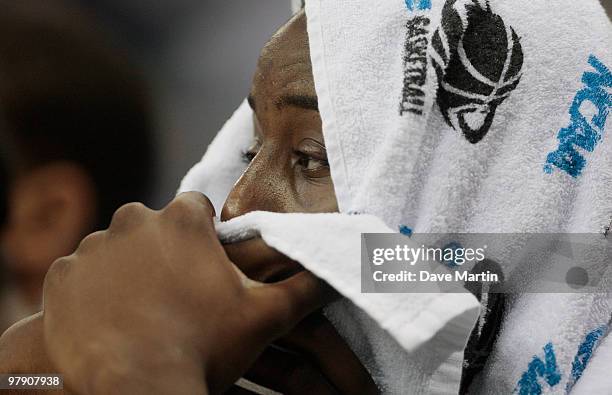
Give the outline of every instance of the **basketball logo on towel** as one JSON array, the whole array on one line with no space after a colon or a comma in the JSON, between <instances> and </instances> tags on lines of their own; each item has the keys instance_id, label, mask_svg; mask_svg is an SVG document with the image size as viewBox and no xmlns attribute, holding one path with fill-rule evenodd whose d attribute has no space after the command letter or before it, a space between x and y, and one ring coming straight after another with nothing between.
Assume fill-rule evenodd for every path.
<instances>
[{"instance_id":1,"label":"basketball logo on towel","mask_svg":"<svg viewBox=\"0 0 612 395\"><path fill-rule=\"evenodd\" d=\"M523 54L520 40L513 28L505 23L499 15L493 13L487 0L448 0L443 8L441 26L433 33L431 58L438 80L437 103L448 125L456 130L460 130L471 144L479 142L489 131L497 109L516 87L520 80L523 61Z\"/></svg>"}]
</instances>

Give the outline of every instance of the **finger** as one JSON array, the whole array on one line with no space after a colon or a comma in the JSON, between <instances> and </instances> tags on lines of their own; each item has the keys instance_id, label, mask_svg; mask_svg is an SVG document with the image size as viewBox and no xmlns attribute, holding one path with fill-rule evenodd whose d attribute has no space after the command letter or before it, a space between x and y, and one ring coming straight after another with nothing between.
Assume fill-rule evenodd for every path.
<instances>
[{"instance_id":1,"label":"finger","mask_svg":"<svg viewBox=\"0 0 612 395\"><path fill-rule=\"evenodd\" d=\"M357 357L328 320L321 314L316 313L309 316L298 324L291 332L274 342L283 347L290 348L306 355L317 367L322 374L343 394L358 394L362 395L379 393L378 389L367 370L363 366Z\"/></svg>"},{"instance_id":2,"label":"finger","mask_svg":"<svg viewBox=\"0 0 612 395\"><path fill-rule=\"evenodd\" d=\"M259 385L275 391L290 395L297 394L338 394L333 386L308 360L298 354L287 351L274 346L268 346L260 356L252 367L247 372L243 377Z\"/></svg>"},{"instance_id":3,"label":"finger","mask_svg":"<svg viewBox=\"0 0 612 395\"><path fill-rule=\"evenodd\" d=\"M167 218L182 229L194 230L199 229L209 233L214 233L214 218L216 214L213 206L209 199L203 193L193 191L182 193L175 197L161 212L162 216Z\"/></svg>"},{"instance_id":4,"label":"finger","mask_svg":"<svg viewBox=\"0 0 612 395\"><path fill-rule=\"evenodd\" d=\"M128 203L118 208L113 215L108 229L111 230L115 233L131 228L131 227L143 222L148 214L152 213L152 210L151 210L141 203L135 202Z\"/></svg>"},{"instance_id":5,"label":"finger","mask_svg":"<svg viewBox=\"0 0 612 395\"><path fill-rule=\"evenodd\" d=\"M88 253L95 250L100 247L100 245L104 243L106 239L106 231L97 231L90 234L82 239L74 253L80 255Z\"/></svg>"},{"instance_id":6,"label":"finger","mask_svg":"<svg viewBox=\"0 0 612 395\"><path fill-rule=\"evenodd\" d=\"M335 293L327 284L309 272L303 271L283 281L255 288L249 290L251 298L255 322L255 328L260 328L263 333L268 333L272 339L285 333L292 328L307 315L320 308L325 304L333 300Z\"/></svg>"},{"instance_id":7,"label":"finger","mask_svg":"<svg viewBox=\"0 0 612 395\"><path fill-rule=\"evenodd\" d=\"M13 324L0 338L0 373L52 373L54 370L44 350L44 345L42 313L38 313Z\"/></svg>"},{"instance_id":8,"label":"finger","mask_svg":"<svg viewBox=\"0 0 612 395\"><path fill-rule=\"evenodd\" d=\"M197 191L189 191L187 192L183 192L177 195L176 199L184 199L191 200L198 204L202 205L206 211L210 213L208 217L215 217L216 213L215 209L212 203L208 197L202 193Z\"/></svg>"},{"instance_id":9,"label":"finger","mask_svg":"<svg viewBox=\"0 0 612 395\"><path fill-rule=\"evenodd\" d=\"M249 278L259 282L272 283L280 281L290 277L303 269L301 265L273 248L268 246L261 237L256 237L251 239L230 244L224 244L223 247L230 260Z\"/></svg>"},{"instance_id":10,"label":"finger","mask_svg":"<svg viewBox=\"0 0 612 395\"><path fill-rule=\"evenodd\" d=\"M0 338L0 374L53 374L57 372L48 358L45 351L44 344L42 313L38 313L20 321L9 328ZM4 390L1 394L12 395L16 395L20 394L25 395L56 395L69 394L65 387L63 390Z\"/></svg>"}]
</instances>

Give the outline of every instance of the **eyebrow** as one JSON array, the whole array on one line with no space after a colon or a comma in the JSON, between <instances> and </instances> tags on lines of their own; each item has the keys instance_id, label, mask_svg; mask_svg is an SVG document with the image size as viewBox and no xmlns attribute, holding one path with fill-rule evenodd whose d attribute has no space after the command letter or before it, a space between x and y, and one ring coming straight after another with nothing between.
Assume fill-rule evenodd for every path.
<instances>
[{"instance_id":1,"label":"eyebrow","mask_svg":"<svg viewBox=\"0 0 612 395\"><path fill-rule=\"evenodd\" d=\"M279 109L286 106L294 106L310 110L319 111L318 104L318 100L316 96L300 95L284 95L279 98L274 102L277 108ZM252 110L255 111L256 107L254 95L249 94L247 100Z\"/></svg>"},{"instance_id":2,"label":"eyebrow","mask_svg":"<svg viewBox=\"0 0 612 395\"><path fill-rule=\"evenodd\" d=\"M318 101L317 97L313 96L301 95L285 95L276 100L275 103L279 109L285 106L294 106L310 110L319 111L318 105Z\"/></svg>"}]
</instances>

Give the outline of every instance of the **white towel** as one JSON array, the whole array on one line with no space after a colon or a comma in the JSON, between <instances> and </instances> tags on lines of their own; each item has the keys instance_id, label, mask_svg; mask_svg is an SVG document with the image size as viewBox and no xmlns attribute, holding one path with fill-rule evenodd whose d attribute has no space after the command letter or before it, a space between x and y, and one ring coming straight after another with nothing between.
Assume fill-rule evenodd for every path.
<instances>
[{"instance_id":1,"label":"white towel","mask_svg":"<svg viewBox=\"0 0 612 395\"><path fill-rule=\"evenodd\" d=\"M313 0L306 3L312 60L326 142L341 210L375 214L393 228L406 225L415 232L544 232L597 233L609 222L612 211L612 141L606 134L606 122L611 104L612 27L598 1L491 1L481 0L331 1ZM525 295L511 302L500 334L478 390L485 393L538 393L542 391L565 393L579 377L599 339L606 335L612 309L609 294Z\"/></svg>"},{"instance_id":2,"label":"white towel","mask_svg":"<svg viewBox=\"0 0 612 395\"><path fill-rule=\"evenodd\" d=\"M336 302L326 309L326 315L352 348L384 392L391 394L422 393L452 393L458 391L465 344L479 311L479 304L471 294L361 294L360 260L361 233L382 233L393 232L378 217L367 215L328 214L284 214L265 212L253 212L216 225L221 240L245 240L259 234L269 245L300 263L338 290L346 299ZM207 194L218 212L231 188L245 167L241 153L250 146L253 131L251 110L245 100L225 125L209 147L201 162L195 165L182 181L179 192L197 190Z\"/></svg>"},{"instance_id":3,"label":"white towel","mask_svg":"<svg viewBox=\"0 0 612 395\"><path fill-rule=\"evenodd\" d=\"M336 244L359 249L350 229L369 229L378 217L390 230L409 229L415 232L542 232L597 233L612 215L612 144L605 127L611 103L612 28L597 0L570 1L402 0L369 1L361 0L311 0L306 2L311 58L327 150L340 211L362 215L308 218L314 230L320 225L321 241L311 241L322 249L313 252L280 230L304 215L257 214L228 223L220 232L226 235L237 229L254 228L274 247L296 259L336 287L353 302L342 302L330 309L330 318L387 393L454 393L458 388L462 357L461 352L476 305L469 295L437 295L429 299L421 294L395 295L394 299L418 302L398 312L403 318L389 322L375 312L385 295L374 297L354 292L356 285L339 280L343 273L359 270L358 257L341 263L335 272L323 257L333 256ZM584 372L586 378L595 348L607 334L612 307L609 293L552 295L540 294L517 296L508 306L494 350L483 373L471 388L474 393L567 393ZM251 128L248 108L243 104L212 145L204 158L185 178L180 190L200 190L210 194L217 209L240 172L240 149L245 149ZM442 299L458 304L456 313L443 312L435 326L415 320L415 312L432 309ZM401 328L408 324L425 332L403 333ZM333 244L325 240L336 225ZM397 346L402 347L401 358L396 358Z\"/></svg>"}]
</instances>

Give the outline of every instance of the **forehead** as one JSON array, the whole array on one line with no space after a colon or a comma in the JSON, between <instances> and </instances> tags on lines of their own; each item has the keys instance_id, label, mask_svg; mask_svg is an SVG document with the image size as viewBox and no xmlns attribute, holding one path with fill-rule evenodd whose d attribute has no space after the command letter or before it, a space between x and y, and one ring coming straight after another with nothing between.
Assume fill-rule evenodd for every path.
<instances>
[{"instance_id":1,"label":"forehead","mask_svg":"<svg viewBox=\"0 0 612 395\"><path fill-rule=\"evenodd\" d=\"M279 29L262 50L252 84L251 95L259 100L273 99L280 96L293 95L316 96L314 86L306 26L306 18L304 13L300 12Z\"/></svg>"}]
</instances>

